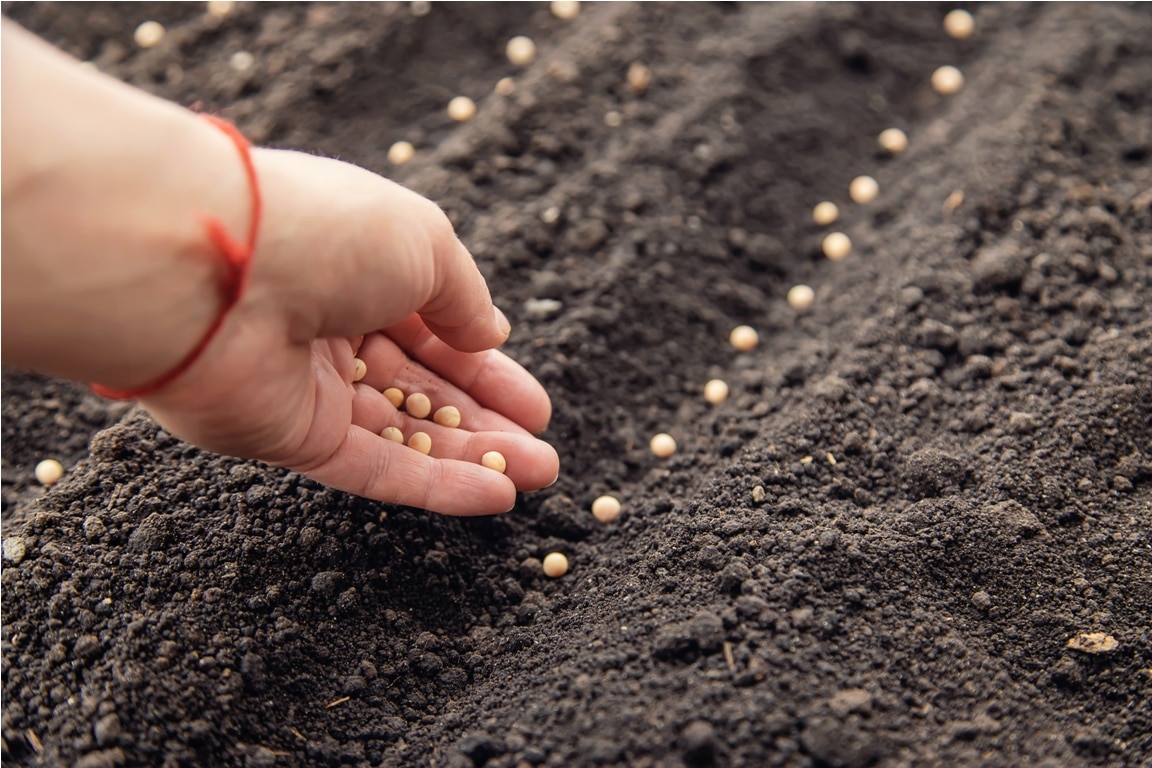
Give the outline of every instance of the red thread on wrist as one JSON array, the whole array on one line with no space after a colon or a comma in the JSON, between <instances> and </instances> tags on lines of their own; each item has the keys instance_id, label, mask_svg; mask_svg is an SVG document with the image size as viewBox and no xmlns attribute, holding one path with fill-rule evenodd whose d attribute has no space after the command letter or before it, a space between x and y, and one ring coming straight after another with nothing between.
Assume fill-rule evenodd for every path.
<instances>
[{"instance_id":1,"label":"red thread on wrist","mask_svg":"<svg viewBox=\"0 0 1152 768\"><path fill-rule=\"evenodd\" d=\"M225 120L209 115L200 115L231 138L241 156L249 184L252 201L249 232L246 244L239 242L232 237L220 220L204 214L200 217L209 238L217 250L224 258L226 270L220 281L220 287L224 300L224 305L207 331L196 345L174 368L152 381L137 387L119 390L93 384L92 389L98 394L111 399L135 399L155 393L169 384L189 369L209 345L223 324L229 311L240 301L247 284L262 212L262 198L251 154L251 144L235 126Z\"/></svg>"}]
</instances>

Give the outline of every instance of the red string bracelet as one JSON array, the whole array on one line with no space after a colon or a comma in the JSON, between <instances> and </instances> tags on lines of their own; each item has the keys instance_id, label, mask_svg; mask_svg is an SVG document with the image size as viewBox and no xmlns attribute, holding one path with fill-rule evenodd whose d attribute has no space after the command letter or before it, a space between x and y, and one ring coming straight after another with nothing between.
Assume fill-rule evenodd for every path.
<instances>
[{"instance_id":1,"label":"red string bracelet","mask_svg":"<svg viewBox=\"0 0 1152 768\"><path fill-rule=\"evenodd\" d=\"M93 383L92 389L98 394L111 399L136 399L159 391L188 370L205 350L222 326L228 313L239 301L247 284L262 212L262 198L251 154L251 144L235 126L225 120L209 115L200 115L231 138L239 151L248 179L252 200L250 227L246 244L237 242L228 232L220 220L206 215L200 217L210 240L224 259L226 268L220 286L224 299L224 305L212 324L197 344L174 368L152 381L134 388L118 390Z\"/></svg>"}]
</instances>

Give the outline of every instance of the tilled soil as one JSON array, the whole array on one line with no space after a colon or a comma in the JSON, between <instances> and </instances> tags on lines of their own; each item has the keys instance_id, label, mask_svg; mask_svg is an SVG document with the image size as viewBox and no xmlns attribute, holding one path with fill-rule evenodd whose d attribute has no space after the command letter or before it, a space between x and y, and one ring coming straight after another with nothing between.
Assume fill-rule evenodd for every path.
<instances>
[{"instance_id":1,"label":"tilled soil","mask_svg":"<svg viewBox=\"0 0 1152 768\"><path fill-rule=\"evenodd\" d=\"M561 480L500 518L455 520L351 497L282 471L206 454L173 439L137 410L122 415L75 385L4 373L3 737L5 765L146 766L651 766L1152 765L1152 14L1146 4L978 5L972 39L947 38L941 5L584 4L576 20L553 18L546 4L435 4L421 17L407 5L248 5L217 21L199 5L5 5L5 13L105 71L183 103L226 114L259 142L336 155L397 179L447 208L515 327L507 350L545 382L556 408L547 437L562 454ZM824 259L810 207L822 198L838 202L854 253L841 263ZM50 454L67 460L68 476L48 493L37 490L30 468ZM537 41L538 61L518 71L503 59L504 42L519 33ZM951 98L932 92L928 75L945 62L962 68L967 86ZM880 198L865 207L847 201L848 180L865 172L880 181ZM150 17L169 26L157 49L135 50L131 30ZM874 136L894 124L910 134L910 149L894 158L878 150ZM620 521L600 526L587 510L606 491L625 503ZM747 323L761 333L756 350L738 354L726 342L731 327ZM443 107L457 93L478 100L476 119L454 125ZM546 580L537 559L559 549L573 562L567 577ZM794 283L814 286L815 306L798 314L783 299ZM404 138L419 149L411 165L389 166L387 147ZM678 439L679 453L661 461L646 446L662 430ZM700 393L713 376L729 382L733 396L714 407ZM638 93L625 78L634 61L651 68L651 85ZM256 57L246 73L228 66L240 49ZM492 93L503 76L515 77L514 94Z\"/></svg>"}]
</instances>

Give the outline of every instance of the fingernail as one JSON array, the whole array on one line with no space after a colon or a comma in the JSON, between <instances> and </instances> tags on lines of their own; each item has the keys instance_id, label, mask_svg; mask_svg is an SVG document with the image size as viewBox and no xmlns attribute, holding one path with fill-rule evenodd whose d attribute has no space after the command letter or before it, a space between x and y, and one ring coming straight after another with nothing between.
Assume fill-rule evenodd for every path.
<instances>
[{"instance_id":1,"label":"fingernail","mask_svg":"<svg viewBox=\"0 0 1152 768\"><path fill-rule=\"evenodd\" d=\"M500 309L494 306L494 315L497 326L503 335L506 337L511 333L511 325L508 319Z\"/></svg>"}]
</instances>

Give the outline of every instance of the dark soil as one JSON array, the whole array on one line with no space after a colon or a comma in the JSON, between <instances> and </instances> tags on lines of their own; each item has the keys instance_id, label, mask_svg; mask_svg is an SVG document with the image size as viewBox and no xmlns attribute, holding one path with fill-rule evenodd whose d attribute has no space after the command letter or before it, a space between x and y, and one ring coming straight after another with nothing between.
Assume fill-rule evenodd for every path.
<instances>
[{"instance_id":1,"label":"dark soil","mask_svg":"<svg viewBox=\"0 0 1152 768\"><path fill-rule=\"evenodd\" d=\"M960 43L943 35L941 5L586 4L573 22L552 18L546 4L436 4L421 18L402 5L246 5L219 23L195 5L8 5L4 12L101 69L176 100L228 115L258 141L340 156L396 178L447 208L516 328L507 349L546 383L556 408L548 436L564 461L560 482L499 519L451 519L346 496L279 470L204 454L168 436L138 410L120 417L75 386L4 374L5 553L3 572L4 764L99 766L649 766L1152 765L1152 11L1143 4L978 5L976 36ZM839 203L856 249L846 262L825 261L810 206L827 197ZM514 73L502 50L512 34L531 35L541 52L509 98L491 94L497 79ZM67 459L68 477L48 493L32 490L31 466L49 454ZM954 98L935 95L927 78L943 62L961 66L968 85ZM875 134L893 124L907 129L912 146L894 159L876 152ZM883 193L867 208L846 203L848 180L870 172ZM169 25L160 47L136 52L131 30L148 17ZM458 92L477 98L481 111L470 124L452 125L442 108ZM618 524L597 525L587 508L604 491L626 504ZM555 549L571 557L570 574L550 582L534 560ZM725 337L740 322L760 330L758 350L736 354ZM634 60L651 66L654 81L643 96L629 91L624 74ZM798 281L816 288L816 305L798 316L783 299ZM649 436L668 430L681 450L664 462L647 452ZM418 160L397 170L385 155L398 138L417 144ZM729 402L709 407L699 392L716 375L732 385ZM1078 651L1068 641L1090 631L1114 638L1114 650ZM239 49L253 52L257 66L241 75L227 61Z\"/></svg>"}]
</instances>

